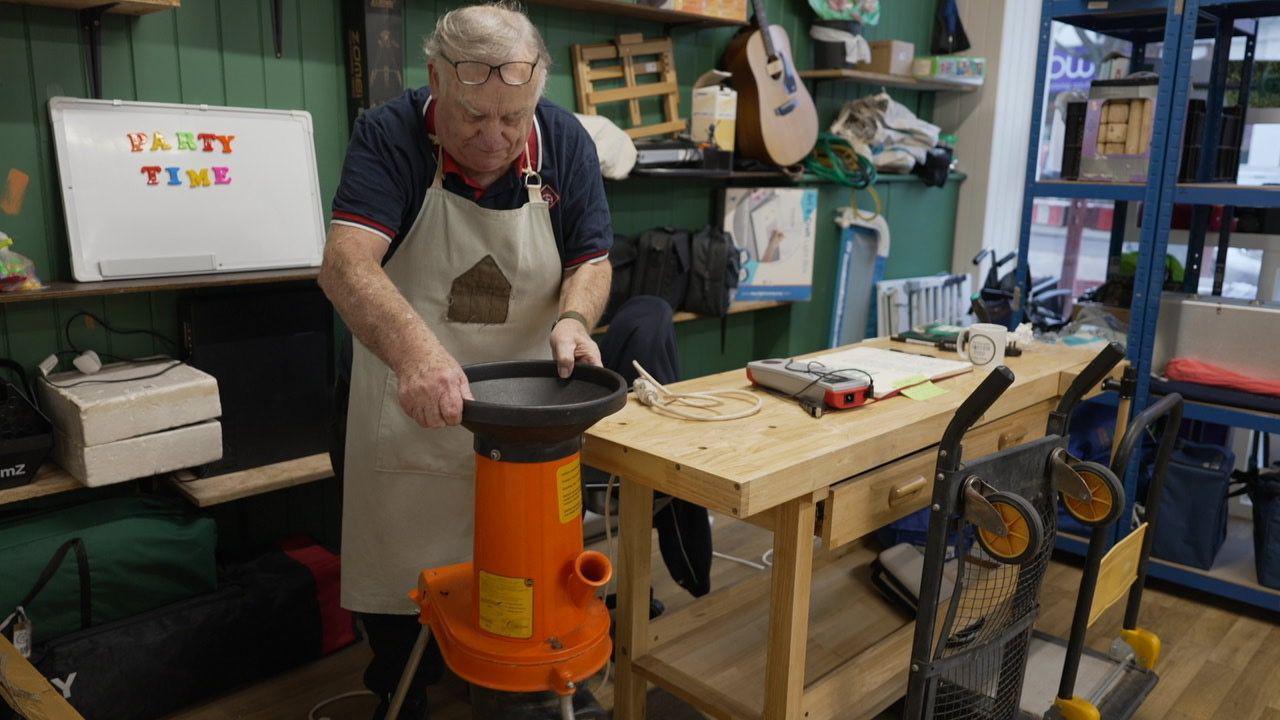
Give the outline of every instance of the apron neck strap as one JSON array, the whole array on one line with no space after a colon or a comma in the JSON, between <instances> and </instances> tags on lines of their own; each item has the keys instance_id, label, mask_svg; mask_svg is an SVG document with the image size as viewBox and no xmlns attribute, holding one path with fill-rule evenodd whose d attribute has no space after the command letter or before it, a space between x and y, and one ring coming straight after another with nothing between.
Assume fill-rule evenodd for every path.
<instances>
[{"instance_id":1,"label":"apron neck strap","mask_svg":"<svg viewBox=\"0 0 1280 720\"><path fill-rule=\"evenodd\" d=\"M542 202L541 188L542 184L540 175L532 166L531 149L527 141L523 159L521 170L522 176L528 194L529 202ZM429 139L436 149L436 166L431 188L442 188L443 178L443 148L434 135L429 135Z\"/></svg>"}]
</instances>

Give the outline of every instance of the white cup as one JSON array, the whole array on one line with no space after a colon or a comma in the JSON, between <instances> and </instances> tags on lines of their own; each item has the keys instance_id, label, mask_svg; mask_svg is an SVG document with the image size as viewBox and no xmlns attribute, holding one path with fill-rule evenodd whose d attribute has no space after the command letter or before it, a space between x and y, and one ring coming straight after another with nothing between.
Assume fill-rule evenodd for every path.
<instances>
[{"instance_id":1,"label":"white cup","mask_svg":"<svg viewBox=\"0 0 1280 720\"><path fill-rule=\"evenodd\" d=\"M986 323L978 323L962 329L956 339L956 349L961 358L970 362L977 368L991 369L1003 364L1007 340L1007 329L1001 325Z\"/></svg>"}]
</instances>

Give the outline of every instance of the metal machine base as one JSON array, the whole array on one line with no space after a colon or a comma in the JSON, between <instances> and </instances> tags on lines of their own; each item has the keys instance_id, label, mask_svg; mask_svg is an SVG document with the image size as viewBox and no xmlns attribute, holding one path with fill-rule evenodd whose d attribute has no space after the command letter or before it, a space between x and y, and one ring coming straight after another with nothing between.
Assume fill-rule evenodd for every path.
<instances>
[{"instance_id":1,"label":"metal machine base","mask_svg":"<svg viewBox=\"0 0 1280 720\"><path fill-rule=\"evenodd\" d=\"M1077 695L1092 702L1105 720L1126 720L1133 717L1147 696L1158 682L1156 672L1140 668L1130 659L1119 659L1085 648L1081 660L1077 680ZM1055 717L1051 709L1057 693L1066 651L1065 640L1036 631L1033 635L1029 650L1021 700L1020 720L1037 720Z\"/></svg>"},{"instance_id":2,"label":"metal machine base","mask_svg":"<svg viewBox=\"0 0 1280 720\"><path fill-rule=\"evenodd\" d=\"M470 691L473 720L561 720L559 696L552 692L532 693L508 693L472 685ZM608 720L608 715L588 689L582 688L575 693L573 700L575 720Z\"/></svg>"}]
</instances>

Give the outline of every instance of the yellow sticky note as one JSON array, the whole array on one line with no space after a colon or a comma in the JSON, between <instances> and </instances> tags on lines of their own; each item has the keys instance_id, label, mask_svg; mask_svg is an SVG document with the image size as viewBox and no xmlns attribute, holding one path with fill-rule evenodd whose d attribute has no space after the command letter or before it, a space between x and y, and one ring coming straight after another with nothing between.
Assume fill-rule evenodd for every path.
<instances>
[{"instance_id":1,"label":"yellow sticky note","mask_svg":"<svg viewBox=\"0 0 1280 720\"><path fill-rule=\"evenodd\" d=\"M894 389L903 388L923 383L928 382L928 378L921 374L910 376L894 382Z\"/></svg>"},{"instance_id":2,"label":"yellow sticky note","mask_svg":"<svg viewBox=\"0 0 1280 720\"><path fill-rule=\"evenodd\" d=\"M944 394L948 391L932 382L933 381L926 381L904 389L900 393L914 400L923 401L937 397Z\"/></svg>"}]
</instances>

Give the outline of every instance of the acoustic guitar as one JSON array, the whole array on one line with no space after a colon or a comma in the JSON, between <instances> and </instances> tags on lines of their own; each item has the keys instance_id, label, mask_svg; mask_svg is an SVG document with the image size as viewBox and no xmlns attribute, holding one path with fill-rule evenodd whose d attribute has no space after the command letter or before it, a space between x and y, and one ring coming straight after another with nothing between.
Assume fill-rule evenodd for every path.
<instances>
[{"instance_id":1,"label":"acoustic guitar","mask_svg":"<svg viewBox=\"0 0 1280 720\"><path fill-rule=\"evenodd\" d=\"M738 34L725 51L725 65L733 76L733 85L738 94L738 105L735 142L737 152L742 156L783 166L796 164L805 158L814 146L818 135L817 113L812 99L797 73L788 36L783 29L768 23L763 0L752 0L757 28Z\"/></svg>"}]
</instances>

